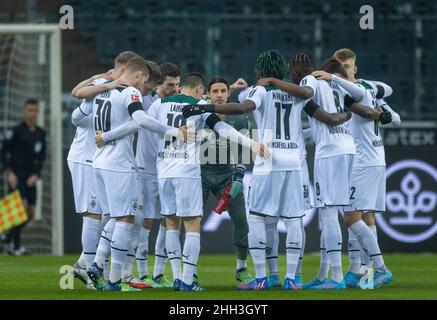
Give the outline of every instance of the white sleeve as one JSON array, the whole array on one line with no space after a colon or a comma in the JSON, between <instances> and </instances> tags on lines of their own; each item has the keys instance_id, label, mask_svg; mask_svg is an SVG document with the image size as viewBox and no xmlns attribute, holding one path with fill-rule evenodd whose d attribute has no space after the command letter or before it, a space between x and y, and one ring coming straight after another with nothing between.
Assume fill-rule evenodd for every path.
<instances>
[{"instance_id":1,"label":"white sleeve","mask_svg":"<svg viewBox=\"0 0 437 320\"><path fill-rule=\"evenodd\" d=\"M158 99L154 101L148 109L147 112L147 114L154 118L158 119L157 112L157 111L161 102L161 99Z\"/></svg>"},{"instance_id":2,"label":"white sleeve","mask_svg":"<svg viewBox=\"0 0 437 320\"><path fill-rule=\"evenodd\" d=\"M392 124L398 127L401 125L401 119L400 115L393 110L385 101L384 99L379 99L375 102L377 102L377 106L385 109L391 113L392 115Z\"/></svg>"},{"instance_id":3,"label":"white sleeve","mask_svg":"<svg viewBox=\"0 0 437 320\"><path fill-rule=\"evenodd\" d=\"M79 124L84 118L89 116L92 115L93 109L93 100L83 100L83 101L79 107L78 107L73 111L71 120L73 125L78 126L79 126Z\"/></svg>"},{"instance_id":4,"label":"white sleeve","mask_svg":"<svg viewBox=\"0 0 437 320\"><path fill-rule=\"evenodd\" d=\"M261 107L263 99L266 93L266 89L264 87L260 86L256 86L251 90L245 100L250 100L255 103L255 105L257 109L260 107Z\"/></svg>"},{"instance_id":5,"label":"white sleeve","mask_svg":"<svg viewBox=\"0 0 437 320\"><path fill-rule=\"evenodd\" d=\"M240 143L240 138L241 140L241 145L250 148L250 147L254 141L246 136L240 133L234 128L223 121L218 121L214 126L214 131L215 131L222 137L226 138L235 143Z\"/></svg>"},{"instance_id":6,"label":"white sleeve","mask_svg":"<svg viewBox=\"0 0 437 320\"><path fill-rule=\"evenodd\" d=\"M312 139L312 135L311 128L306 128L308 129L303 129L302 132L303 137L305 140Z\"/></svg>"},{"instance_id":7,"label":"white sleeve","mask_svg":"<svg viewBox=\"0 0 437 320\"><path fill-rule=\"evenodd\" d=\"M246 99L249 94L249 93L253 87L249 87L245 89L240 92L238 96L238 100L240 103Z\"/></svg>"},{"instance_id":8,"label":"white sleeve","mask_svg":"<svg viewBox=\"0 0 437 320\"><path fill-rule=\"evenodd\" d=\"M310 75L308 75L301 80L300 85L300 86L304 87L308 87L312 89L313 91L313 97L316 93L317 89L317 81L318 81L314 76Z\"/></svg>"},{"instance_id":9,"label":"white sleeve","mask_svg":"<svg viewBox=\"0 0 437 320\"><path fill-rule=\"evenodd\" d=\"M362 101L365 95L365 88L359 85L335 75L332 75L332 81L338 84L339 85L349 93L352 98L357 102L358 102Z\"/></svg>"},{"instance_id":10,"label":"white sleeve","mask_svg":"<svg viewBox=\"0 0 437 320\"><path fill-rule=\"evenodd\" d=\"M131 120L130 120L119 127L113 130L106 132L103 133L103 140L106 142L121 139L131 134L136 132L141 128L135 121Z\"/></svg>"},{"instance_id":11,"label":"white sleeve","mask_svg":"<svg viewBox=\"0 0 437 320\"><path fill-rule=\"evenodd\" d=\"M175 132L174 128L168 126L163 124L159 121L153 117L145 113L142 103L142 96L138 89L131 87L127 87L129 88L124 89L122 93L123 105L127 108L129 113L134 121L141 127L149 131L161 133L165 134L166 132L173 135ZM166 131L171 130L170 133Z\"/></svg>"},{"instance_id":12,"label":"white sleeve","mask_svg":"<svg viewBox=\"0 0 437 320\"><path fill-rule=\"evenodd\" d=\"M137 110L133 112L131 116L133 120L136 124L144 129L154 132L165 134L176 135L177 135L178 128L173 128L163 124L154 118L144 112L144 110Z\"/></svg>"},{"instance_id":13,"label":"white sleeve","mask_svg":"<svg viewBox=\"0 0 437 320\"><path fill-rule=\"evenodd\" d=\"M388 97L393 94L393 89L388 85L382 82L378 81L371 81L377 88L377 98L384 98Z\"/></svg>"}]
</instances>

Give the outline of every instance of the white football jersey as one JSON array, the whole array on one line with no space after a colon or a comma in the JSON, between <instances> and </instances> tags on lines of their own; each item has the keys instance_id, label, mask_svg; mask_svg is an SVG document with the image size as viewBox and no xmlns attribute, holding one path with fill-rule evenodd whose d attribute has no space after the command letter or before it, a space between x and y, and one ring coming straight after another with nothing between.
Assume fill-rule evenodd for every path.
<instances>
[{"instance_id":1,"label":"white football jersey","mask_svg":"<svg viewBox=\"0 0 437 320\"><path fill-rule=\"evenodd\" d=\"M381 136L378 122L373 120L365 119L356 114L352 114L351 123L351 130L356 147L357 153L355 159L354 166L360 167L371 166L385 166L385 154L383 140ZM377 90L374 84L360 79L358 83L366 89L364 99L359 103L364 106L371 108L376 108L376 98Z\"/></svg>"},{"instance_id":2,"label":"white football jersey","mask_svg":"<svg viewBox=\"0 0 437 320\"><path fill-rule=\"evenodd\" d=\"M89 99L88 101L84 99L80 105L80 109L84 112L84 110L91 110L85 118L81 120L80 126L77 127L75 135L68 154L67 160L79 163L82 163L91 166L93 161L94 153L96 148L95 141L95 135L92 118L92 106L93 100ZM92 82L93 85L97 85L102 84L109 81L103 78L98 78Z\"/></svg>"},{"instance_id":3,"label":"white football jersey","mask_svg":"<svg viewBox=\"0 0 437 320\"><path fill-rule=\"evenodd\" d=\"M256 157L253 172L255 174L260 174L271 171L284 171L301 170L299 141L302 134L301 115L301 109L295 107L295 98L287 93L282 91L275 87L271 86L267 87L255 86L249 93L246 99L253 101L257 107L253 112L254 118L257 125L259 139L259 143L264 144L270 149L272 155L271 159L266 161L258 156ZM266 165L268 161L272 164Z\"/></svg>"},{"instance_id":4,"label":"white football jersey","mask_svg":"<svg viewBox=\"0 0 437 320\"><path fill-rule=\"evenodd\" d=\"M159 140L157 163L158 178L200 178L200 151L201 139L196 139L196 142L188 143L183 143L174 139L166 139L164 134L158 134ZM158 120L162 123L175 128L186 125L194 125L190 130L200 131L204 126L205 121L212 113L206 113L185 119L182 114L182 107L189 104L207 104L206 101L197 99L183 94L176 95L156 100L148 110L148 114Z\"/></svg>"},{"instance_id":5,"label":"white football jersey","mask_svg":"<svg viewBox=\"0 0 437 320\"><path fill-rule=\"evenodd\" d=\"M306 147L305 139L303 133L299 135L298 143L300 151L300 154L301 160L306 159L307 154ZM305 105L306 101L301 99L295 98L294 108L297 108L302 113L303 108ZM303 130L302 127L302 121L299 122L299 129L302 133ZM302 116L302 115L301 113L300 116ZM301 118L301 120L302 120L302 117Z\"/></svg>"},{"instance_id":6,"label":"white football jersey","mask_svg":"<svg viewBox=\"0 0 437 320\"><path fill-rule=\"evenodd\" d=\"M94 130L106 132L116 129L131 119L128 109L129 105L133 103L142 103L142 97L140 92L136 88L130 87L125 88L119 88L103 92L93 99L93 120ZM109 142L104 147L96 149L93 160L93 168L119 172L135 172L135 164L133 148L133 133L123 138Z\"/></svg>"},{"instance_id":7,"label":"white football jersey","mask_svg":"<svg viewBox=\"0 0 437 320\"><path fill-rule=\"evenodd\" d=\"M71 145L69 151L67 158L68 161L84 164L86 160L84 156L84 152L87 144L88 134L90 130L94 137L94 132L92 124L92 116L88 115L82 119L79 125L76 129L75 135ZM92 100L84 100L79 107L81 111L82 110L92 110ZM91 163L88 165L92 165L92 161ZM85 105L89 104L90 106Z\"/></svg>"},{"instance_id":8,"label":"white football jersey","mask_svg":"<svg viewBox=\"0 0 437 320\"><path fill-rule=\"evenodd\" d=\"M142 172L155 175L157 174L156 162L158 151L158 145L159 137L157 133L141 128L138 131L138 135L136 149L135 159L138 169ZM146 96L143 97L143 107L146 113L150 107L154 101L155 101L160 97L156 94L152 95Z\"/></svg>"},{"instance_id":9,"label":"white football jersey","mask_svg":"<svg viewBox=\"0 0 437 320\"><path fill-rule=\"evenodd\" d=\"M356 153L355 145L350 130L349 121L338 126L332 127L309 116L309 121L313 138L316 146L315 158L325 158L339 155ZM344 109L344 97L348 94L345 90L335 83L331 81L318 80L310 75L301 80L300 85L311 87L314 92L313 100L324 109L327 113L341 113Z\"/></svg>"}]
</instances>

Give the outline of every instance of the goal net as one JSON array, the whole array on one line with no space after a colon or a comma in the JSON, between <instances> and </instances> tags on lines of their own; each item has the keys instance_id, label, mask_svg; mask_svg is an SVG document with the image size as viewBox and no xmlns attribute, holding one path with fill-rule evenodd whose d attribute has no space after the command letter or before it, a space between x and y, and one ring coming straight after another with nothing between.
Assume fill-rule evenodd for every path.
<instances>
[{"instance_id":1,"label":"goal net","mask_svg":"<svg viewBox=\"0 0 437 320\"><path fill-rule=\"evenodd\" d=\"M22 112L24 101L32 97L39 101L39 114L38 125L44 128L47 132L46 138L47 146L46 158L40 180L37 185L37 206L34 219L26 225L22 233L22 244L34 254L48 254L63 255L63 194L62 171L62 136L61 107L61 88L60 31L58 25L24 25L0 24L0 127L2 139L4 133L22 120ZM3 171L0 175L0 197L5 196L8 191Z\"/></svg>"}]
</instances>

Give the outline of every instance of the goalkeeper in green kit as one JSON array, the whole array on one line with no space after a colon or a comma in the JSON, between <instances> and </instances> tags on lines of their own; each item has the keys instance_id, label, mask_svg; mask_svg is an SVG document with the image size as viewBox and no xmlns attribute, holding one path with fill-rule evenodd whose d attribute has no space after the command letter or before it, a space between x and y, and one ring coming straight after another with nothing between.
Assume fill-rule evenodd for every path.
<instances>
[{"instance_id":1,"label":"goalkeeper in green kit","mask_svg":"<svg viewBox=\"0 0 437 320\"><path fill-rule=\"evenodd\" d=\"M208 199L211 192L214 196L218 204L213 208L219 214L226 209L229 213L234 227L233 239L237 257L236 272L236 276L237 285L250 283L254 279L247 269L248 243L248 227L242 181L245 169L244 165L234 165L238 159L238 146L232 146L230 141L219 137L215 132L211 133L216 136L208 143L214 142L213 146L209 145L201 156L205 156L206 160L202 162L201 169L203 200L204 204ZM209 100L214 104L220 104L227 103L232 90L247 88L247 83L241 78L231 85L224 79L217 77L211 80L207 87ZM250 129L250 121L247 115L235 116L231 116L219 115L221 119L239 131L245 129L249 135ZM215 154L207 154L215 147ZM236 154L231 154L232 151L237 151Z\"/></svg>"}]
</instances>

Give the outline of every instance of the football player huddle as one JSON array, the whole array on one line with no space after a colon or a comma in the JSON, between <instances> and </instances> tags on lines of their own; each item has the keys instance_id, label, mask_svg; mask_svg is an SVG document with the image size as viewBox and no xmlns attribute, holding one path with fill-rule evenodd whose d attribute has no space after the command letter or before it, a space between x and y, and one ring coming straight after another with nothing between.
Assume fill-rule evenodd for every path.
<instances>
[{"instance_id":1,"label":"football player huddle","mask_svg":"<svg viewBox=\"0 0 437 320\"><path fill-rule=\"evenodd\" d=\"M256 85L250 86L241 78L231 84L219 76L206 82L202 74L194 72L182 75L178 66L172 63L158 64L129 51L123 52L116 57L113 69L82 81L72 90L72 95L83 102L72 112L72 123L78 128L67 158L72 178L76 212L82 215L82 254L73 267L73 273L91 289L115 291L138 291L149 288L171 288L177 291L203 291L207 289L199 284L197 266L200 250L201 224L204 204L212 194L218 200L214 210L219 214L227 208L234 226L233 238L236 254L235 278L237 290L263 290L279 286L286 290L314 289L318 290L341 289L359 287L363 277L372 269L375 288L392 283L393 276L385 264L378 244L375 222L375 212L385 212L385 154L379 126L391 123L400 125L400 117L383 100L393 93L391 87L381 82L355 78L357 71L355 53L348 49L341 49L315 69L309 56L303 53L296 54L287 62L279 51L271 50L261 53L255 64ZM306 283L302 282L302 264L306 239L303 219L305 211L313 206L318 209L321 228L320 247L320 270L314 279ZM278 273L278 219L284 222L286 229L286 275L281 280ZM308 138L315 142L314 185L314 200L311 196L305 142ZM349 269L344 277L341 258L343 244L339 214L349 231ZM154 222L160 225L155 241L153 273L148 271L149 237ZM253 170L248 188L247 211L243 192L244 165L251 165L253 157ZM249 252L253 262L254 276L249 272L247 260ZM238 103L229 103L230 94L238 90ZM164 275L167 260L171 265L172 277ZM302 117L308 117L309 128L303 130ZM181 246L181 224L185 229ZM133 272L134 261L138 275Z\"/></svg>"}]
</instances>

